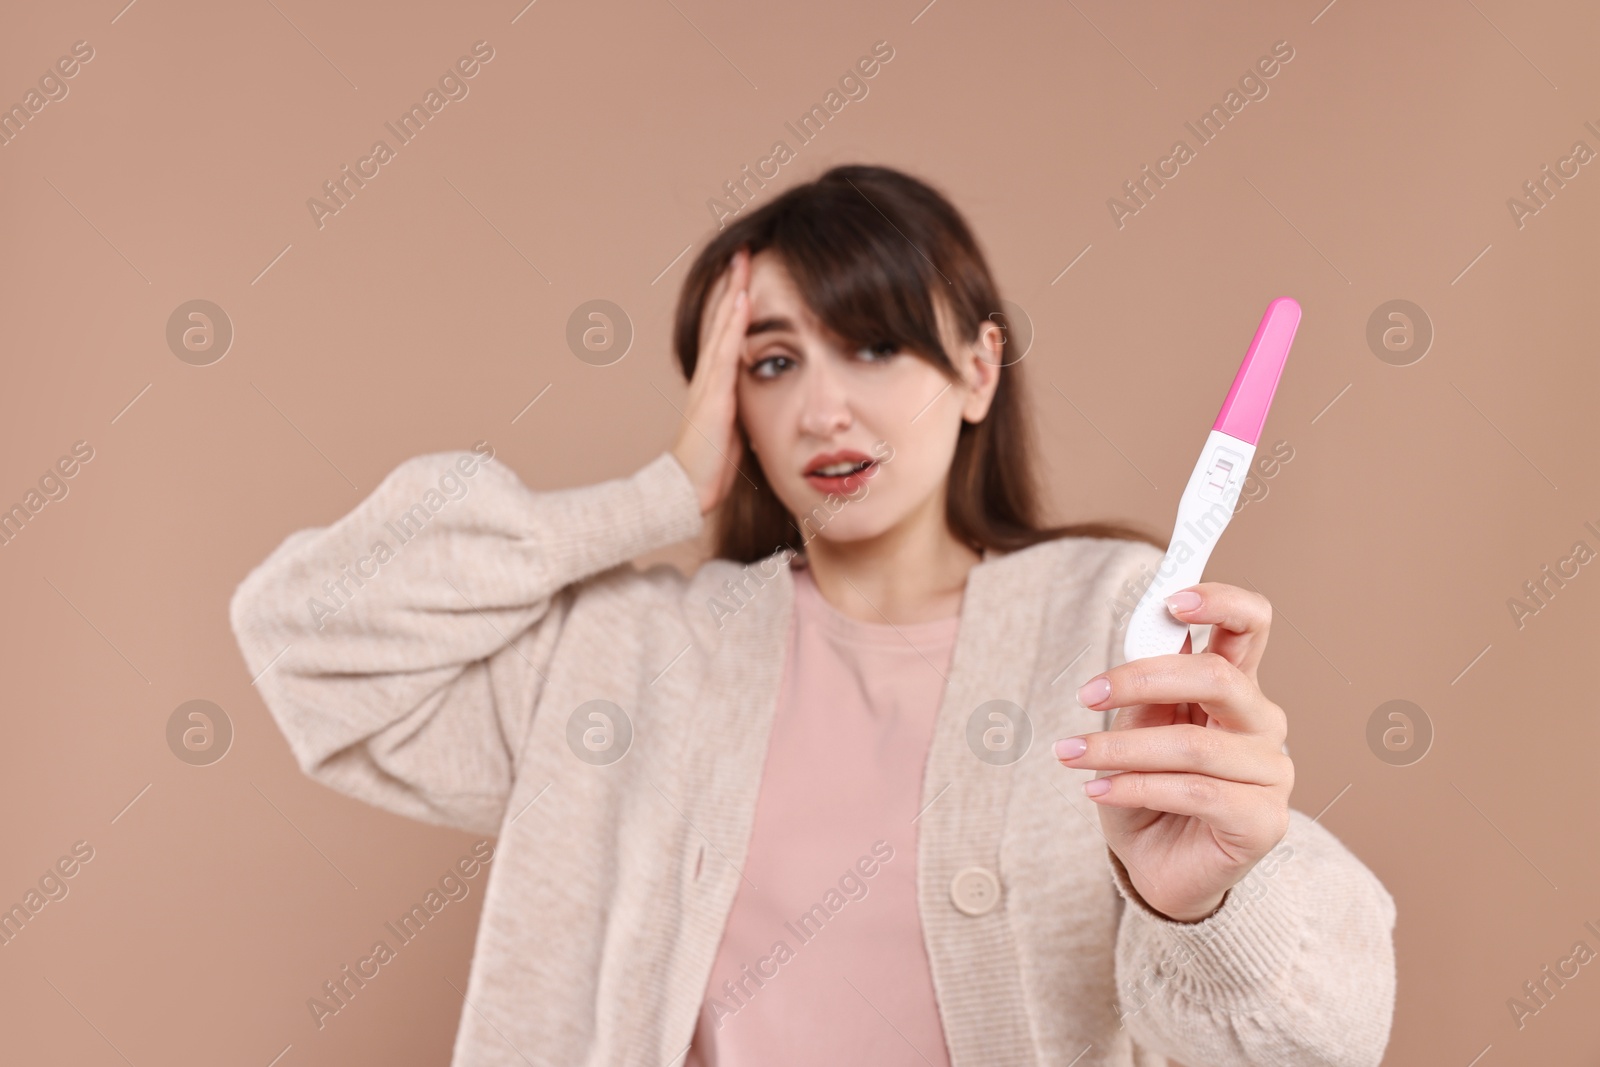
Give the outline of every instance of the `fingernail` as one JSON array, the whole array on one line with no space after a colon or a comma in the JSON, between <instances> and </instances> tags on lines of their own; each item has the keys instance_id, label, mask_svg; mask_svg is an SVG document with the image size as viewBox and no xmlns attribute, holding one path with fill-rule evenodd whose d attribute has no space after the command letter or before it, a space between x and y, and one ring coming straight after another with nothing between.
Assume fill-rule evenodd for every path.
<instances>
[{"instance_id":1,"label":"fingernail","mask_svg":"<svg viewBox=\"0 0 1600 1067\"><path fill-rule=\"evenodd\" d=\"M1083 790L1087 796L1094 797L1104 795L1111 787L1111 782L1109 778L1099 778L1090 780L1084 783Z\"/></svg>"},{"instance_id":2,"label":"fingernail","mask_svg":"<svg viewBox=\"0 0 1600 1067\"><path fill-rule=\"evenodd\" d=\"M1080 704L1085 707L1090 707L1103 701L1110 695L1111 687L1108 679L1101 677L1092 680L1081 687L1077 692L1077 698Z\"/></svg>"},{"instance_id":3,"label":"fingernail","mask_svg":"<svg viewBox=\"0 0 1600 1067\"><path fill-rule=\"evenodd\" d=\"M1185 590L1165 598L1165 603L1172 612L1188 612L1198 607L1202 599L1198 593L1189 590Z\"/></svg>"},{"instance_id":4,"label":"fingernail","mask_svg":"<svg viewBox=\"0 0 1600 1067\"><path fill-rule=\"evenodd\" d=\"M747 291L740 289L736 295L736 306L742 308L747 301Z\"/></svg>"},{"instance_id":5,"label":"fingernail","mask_svg":"<svg viewBox=\"0 0 1600 1067\"><path fill-rule=\"evenodd\" d=\"M1072 759L1083 755L1087 748L1086 740L1082 737L1070 737L1056 741L1054 748L1057 759Z\"/></svg>"}]
</instances>

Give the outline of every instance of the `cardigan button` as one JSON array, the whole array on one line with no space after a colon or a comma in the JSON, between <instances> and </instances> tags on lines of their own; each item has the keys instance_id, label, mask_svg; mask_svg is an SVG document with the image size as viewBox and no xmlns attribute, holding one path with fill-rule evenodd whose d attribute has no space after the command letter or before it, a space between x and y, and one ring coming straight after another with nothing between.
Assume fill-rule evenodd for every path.
<instances>
[{"instance_id":1,"label":"cardigan button","mask_svg":"<svg viewBox=\"0 0 1600 1067\"><path fill-rule=\"evenodd\" d=\"M969 867L957 873L952 880L950 888L951 899L957 909L970 916L980 916L992 910L1000 899L1000 886L997 878L993 872L984 867Z\"/></svg>"}]
</instances>

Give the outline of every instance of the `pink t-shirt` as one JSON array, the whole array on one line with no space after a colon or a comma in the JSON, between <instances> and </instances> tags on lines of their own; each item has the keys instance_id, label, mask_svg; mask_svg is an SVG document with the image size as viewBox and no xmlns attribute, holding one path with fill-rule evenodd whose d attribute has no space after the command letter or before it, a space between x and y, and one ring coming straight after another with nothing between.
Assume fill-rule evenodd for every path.
<instances>
[{"instance_id":1,"label":"pink t-shirt","mask_svg":"<svg viewBox=\"0 0 1600 1067\"><path fill-rule=\"evenodd\" d=\"M900 626L846 617L824 599L801 560L794 564L795 616L754 819L749 856L713 969L685 1067L778 1067L802 1064L949 1067L921 928L916 889L917 824L926 758L958 628L959 616Z\"/></svg>"}]
</instances>

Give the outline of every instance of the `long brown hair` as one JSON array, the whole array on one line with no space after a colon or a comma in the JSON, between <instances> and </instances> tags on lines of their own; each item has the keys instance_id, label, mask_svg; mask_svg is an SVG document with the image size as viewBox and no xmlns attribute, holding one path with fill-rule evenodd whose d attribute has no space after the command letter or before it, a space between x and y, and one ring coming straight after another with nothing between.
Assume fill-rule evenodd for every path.
<instances>
[{"instance_id":1,"label":"long brown hair","mask_svg":"<svg viewBox=\"0 0 1600 1067\"><path fill-rule=\"evenodd\" d=\"M964 219L942 194L923 182L891 168L869 165L838 166L729 224L702 250L685 279L675 314L673 348L686 381L695 373L705 298L735 250L745 245L752 255L769 249L782 260L806 303L825 327L853 348L886 341L931 363L955 383L960 375L942 344L933 294L937 284L963 338L972 339L1003 305L987 264ZM1164 549L1164 542L1129 524L1111 521L1048 527L1039 525L1038 487L1019 362L1005 364L987 414L979 423L962 422L950 470L945 511L952 534L975 550L1012 551L1051 539L1073 536L1140 540ZM716 518L716 556L749 564L786 547L803 553L806 537L772 490L745 438L737 477Z\"/></svg>"}]
</instances>

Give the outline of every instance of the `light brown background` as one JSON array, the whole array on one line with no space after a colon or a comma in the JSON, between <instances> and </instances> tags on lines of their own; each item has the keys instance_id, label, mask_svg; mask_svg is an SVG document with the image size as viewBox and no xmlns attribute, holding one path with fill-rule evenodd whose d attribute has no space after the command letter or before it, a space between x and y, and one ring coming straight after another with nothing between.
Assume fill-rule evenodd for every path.
<instances>
[{"instance_id":1,"label":"light brown background","mask_svg":"<svg viewBox=\"0 0 1600 1067\"><path fill-rule=\"evenodd\" d=\"M238 580L291 530L337 519L406 456L488 440L533 487L573 486L630 473L671 443L684 390L668 358L667 325L683 270L714 229L705 201L781 137L798 153L762 198L842 161L887 162L939 184L970 217L1004 288L1038 328L1026 365L1059 518L1129 517L1165 534L1183 480L1260 313L1273 296L1295 295L1305 314L1262 444L1287 439L1295 455L1232 526L1207 576L1262 590L1278 611L1263 686L1291 714L1296 805L1347 841L1397 897L1400 994L1388 1064L1588 1064L1599 1054L1600 968L1586 968L1519 1033L1505 1002L1600 920L1593 686L1600 565L1590 565L1519 631L1505 602L1600 523L1593 319L1600 164L1591 164L1520 230L1505 202L1600 123L1596 8L1578 3L1263 4L859 4L607 3L342 4L115 0L14 8L0 42L0 101L12 102L80 38L96 56L0 155L5 345L0 504L9 507L78 439L96 456L0 555L6 739L0 761L0 903L12 904L78 839L96 856L0 957L0 1059L43 1065L445 1063L459 1017L483 880L318 1033L304 1003L473 842L360 805L304 779L252 686L228 631L226 602ZM315 228L304 203L481 38L496 57L338 216ZM1296 57L1121 231L1105 204L1281 39ZM163 339L168 315L194 297L223 306L237 333L227 357L205 368L179 362ZM179 762L164 740L172 709L195 697L221 704L237 731L226 758L205 768ZM637 337L622 362L596 369L566 349L568 314L595 297L626 308ZM1395 368L1366 347L1368 315L1395 297L1421 304L1437 332L1425 359ZM1390 767L1367 748L1367 716L1394 697L1420 704L1437 734L1420 763ZM814 143L799 148L785 128L881 39L896 55Z\"/></svg>"}]
</instances>

